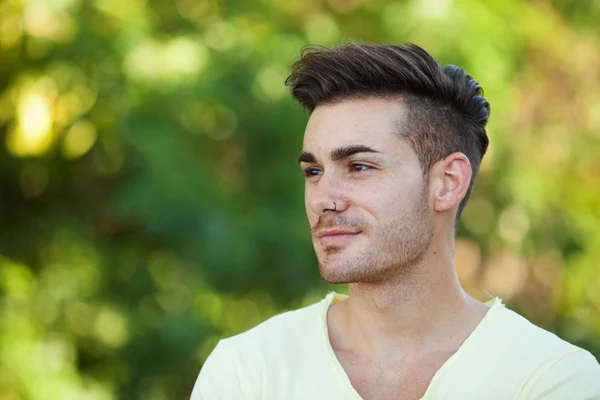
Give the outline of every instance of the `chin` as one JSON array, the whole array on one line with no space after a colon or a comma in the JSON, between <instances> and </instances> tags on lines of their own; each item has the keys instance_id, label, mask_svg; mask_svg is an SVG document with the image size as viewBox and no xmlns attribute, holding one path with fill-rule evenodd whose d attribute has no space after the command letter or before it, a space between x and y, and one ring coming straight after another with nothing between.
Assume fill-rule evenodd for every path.
<instances>
[{"instance_id":1,"label":"chin","mask_svg":"<svg viewBox=\"0 0 600 400\"><path fill-rule=\"evenodd\" d=\"M353 266L346 257L333 257L325 255L324 259L319 257L319 269L322 279L326 282L332 284L345 284L359 281L363 278L364 272L357 268L357 266Z\"/></svg>"},{"instance_id":2,"label":"chin","mask_svg":"<svg viewBox=\"0 0 600 400\"><path fill-rule=\"evenodd\" d=\"M320 269L321 276L324 281L330 284L344 284L353 283L354 281L349 274L345 273L342 271L336 271L325 269Z\"/></svg>"}]
</instances>

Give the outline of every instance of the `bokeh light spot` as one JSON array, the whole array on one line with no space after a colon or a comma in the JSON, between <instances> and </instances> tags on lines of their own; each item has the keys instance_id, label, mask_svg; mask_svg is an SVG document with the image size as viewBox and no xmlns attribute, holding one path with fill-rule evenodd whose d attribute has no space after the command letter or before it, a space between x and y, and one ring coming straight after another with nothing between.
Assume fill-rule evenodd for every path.
<instances>
[{"instance_id":1,"label":"bokeh light spot","mask_svg":"<svg viewBox=\"0 0 600 400\"><path fill-rule=\"evenodd\" d=\"M52 128L52 109L47 98L43 94L36 91L31 91L22 95L18 102L17 111L17 123L9 133L7 137L7 146L10 152L17 156L37 156L43 154L48 151L54 140Z\"/></svg>"},{"instance_id":2,"label":"bokeh light spot","mask_svg":"<svg viewBox=\"0 0 600 400\"><path fill-rule=\"evenodd\" d=\"M103 307L99 312L95 322L95 332L98 339L108 346L115 348L120 347L127 343L129 339L129 331L127 321L122 314L114 309L107 307Z\"/></svg>"},{"instance_id":3,"label":"bokeh light spot","mask_svg":"<svg viewBox=\"0 0 600 400\"><path fill-rule=\"evenodd\" d=\"M455 261L457 272L461 282L470 281L474 279L476 273L480 266L481 258L481 252L478 244L473 241L466 239L460 238L456 240L455 249Z\"/></svg>"},{"instance_id":4,"label":"bokeh light spot","mask_svg":"<svg viewBox=\"0 0 600 400\"><path fill-rule=\"evenodd\" d=\"M0 18L0 48L8 49L17 45L20 41L23 35L21 20L17 13L12 13ZM2 15L0 12L0 16Z\"/></svg>"},{"instance_id":5,"label":"bokeh light spot","mask_svg":"<svg viewBox=\"0 0 600 400\"><path fill-rule=\"evenodd\" d=\"M204 114L202 122L204 133L213 140L223 140L232 136L237 128L237 116L232 110L222 105L218 105L206 109Z\"/></svg>"},{"instance_id":6,"label":"bokeh light spot","mask_svg":"<svg viewBox=\"0 0 600 400\"><path fill-rule=\"evenodd\" d=\"M260 99L266 102L273 102L282 99L287 93L287 89L284 83L287 76L287 70L281 66L275 65L270 65L261 70L257 75L255 84L253 88L254 94Z\"/></svg>"},{"instance_id":7,"label":"bokeh light spot","mask_svg":"<svg viewBox=\"0 0 600 400\"><path fill-rule=\"evenodd\" d=\"M498 225L498 230L500 237L508 243L514 246L519 246L524 236L527 232L529 228L529 217L523 208L515 205L508 207L500 214Z\"/></svg>"},{"instance_id":8,"label":"bokeh light spot","mask_svg":"<svg viewBox=\"0 0 600 400\"><path fill-rule=\"evenodd\" d=\"M94 124L87 120L80 120L75 123L67 132L63 140L63 153L67 158L72 159L79 158L88 152L93 146L97 138L96 128Z\"/></svg>"},{"instance_id":9,"label":"bokeh light spot","mask_svg":"<svg viewBox=\"0 0 600 400\"><path fill-rule=\"evenodd\" d=\"M505 300L509 300L519 293L524 284L527 271L526 261L517 254L512 252L504 251L499 254L493 255L487 262L485 267L484 288L490 292L494 296L499 296Z\"/></svg>"},{"instance_id":10,"label":"bokeh light spot","mask_svg":"<svg viewBox=\"0 0 600 400\"><path fill-rule=\"evenodd\" d=\"M237 43L237 32L235 28L232 24L225 21L220 21L209 26L206 30L204 37L205 43L212 48L219 51L228 51Z\"/></svg>"},{"instance_id":11,"label":"bokeh light spot","mask_svg":"<svg viewBox=\"0 0 600 400\"><path fill-rule=\"evenodd\" d=\"M208 62L209 54L205 46L198 41L187 37L178 37L166 42L161 42L154 40L147 40L139 44L126 55L124 63L124 71L131 80L161 83L176 83L182 80L196 79L205 68Z\"/></svg>"},{"instance_id":12,"label":"bokeh light spot","mask_svg":"<svg viewBox=\"0 0 600 400\"><path fill-rule=\"evenodd\" d=\"M32 292L35 286L36 281L32 272L29 268L22 264L13 262L3 257L0 257L0 284L3 290L3 292L7 297L17 299L26 299Z\"/></svg>"},{"instance_id":13,"label":"bokeh light spot","mask_svg":"<svg viewBox=\"0 0 600 400\"><path fill-rule=\"evenodd\" d=\"M196 41L183 37L179 37L167 43L164 49L163 57L164 61L164 69L174 76L182 76L186 75L191 76L200 73L205 66L208 57L207 50Z\"/></svg>"},{"instance_id":14,"label":"bokeh light spot","mask_svg":"<svg viewBox=\"0 0 600 400\"><path fill-rule=\"evenodd\" d=\"M324 13L320 13L306 20L304 27L304 31L306 36L310 42L326 45L331 45L340 39L340 31L338 26L334 19L329 15Z\"/></svg>"}]
</instances>

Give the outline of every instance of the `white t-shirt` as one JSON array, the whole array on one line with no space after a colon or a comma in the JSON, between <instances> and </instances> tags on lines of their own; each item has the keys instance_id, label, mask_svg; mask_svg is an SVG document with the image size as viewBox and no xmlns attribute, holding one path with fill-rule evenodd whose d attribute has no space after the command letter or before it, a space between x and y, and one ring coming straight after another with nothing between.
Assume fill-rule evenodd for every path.
<instances>
[{"instance_id":1,"label":"white t-shirt","mask_svg":"<svg viewBox=\"0 0 600 400\"><path fill-rule=\"evenodd\" d=\"M434 376L422 400L486 400L526 400L600 400L600 365L591 354L534 325L518 314L506 308L498 297L485 304L490 308L483 319L454 355L447 360ZM220 341L203 366L192 393L191 400L331 400L344 399L361 400L336 357L329 341L326 318L328 309L332 302L344 300L345 296L330 292L322 301L307 307L278 315L239 335Z\"/></svg>"}]
</instances>

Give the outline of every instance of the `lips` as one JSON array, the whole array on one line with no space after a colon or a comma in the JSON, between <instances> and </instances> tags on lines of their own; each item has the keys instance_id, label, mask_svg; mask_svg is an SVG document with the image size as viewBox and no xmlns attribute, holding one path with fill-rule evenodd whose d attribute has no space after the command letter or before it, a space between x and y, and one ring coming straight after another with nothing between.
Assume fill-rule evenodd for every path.
<instances>
[{"instance_id":1,"label":"lips","mask_svg":"<svg viewBox=\"0 0 600 400\"><path fill-rule=\"evenodd\" d=\"M342 247L350 243L360 232L340 229L330 229L321 231L317 234L320 244L325 247Z\"/></svg>"},{"instance_id":2,"label":"lips","mask_svg":"<svg viewBox=\"0 0 600 400\"><path fill-rule=\"evenodd\" d=\"M320 238L332 236L351 235L355 235L359 233L360 232L340 229L328 229L330 230L326 230L320 231L317 235L317 237Z\"/></svg>"}]
</instances>

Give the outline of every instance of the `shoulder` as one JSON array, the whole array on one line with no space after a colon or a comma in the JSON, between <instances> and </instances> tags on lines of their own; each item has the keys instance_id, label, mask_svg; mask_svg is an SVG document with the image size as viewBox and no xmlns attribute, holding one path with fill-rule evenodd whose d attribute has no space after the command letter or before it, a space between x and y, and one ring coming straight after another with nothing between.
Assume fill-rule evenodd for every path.
<instances>
[{"instance_id":1,"label":"shoulder","mask_svg":"<svg viewBox=\"0 0 600 400\"><path fill-rule=\"evenodd\" d=\"M505 353L504 358L509 360L508 365L513 365L516 370L523 371L526 378L523 383L520 399L591 399L600 400L600 366L592 354L581 348L534 324L519 314L504 307L497 312L495 327L500 334L497 338L501 344L500 348Z\"/></svg>"},{"instance_id":2,"label":"shoulder","mask_svg":"<svg viewBox=\"0 0 600 400\"><path fill-rule=\"evenodd\" d=\"M329 298L327 298L309 306L277 315L247 331L221 341L222 345L227 347L229 352L237 361L241 369L245 371L251 370L255 373L268 370L273 372L272 365L279 365L281 369L291 368L290 360L294 360L294 365L298 365L309 356L320 353L325 347L324 338L326 334L326 327L323 320Z\"/></svg>"},{"instance_id":3,"label":"shoulder","mask_svg":"<svg viewBox=\"0 0 600 400\"><path fill-rule=\"evenodd\" d=\"M499 334L498 339L506 345L514 349L514 352L523 355L525 354L539 361L554 359L581 349L550 332L536 325L521 315L509 309L503 307L496 312L494 327Z\"/></svg>"},{"instance_id":4,"label":"shoulder","mask_svg":"<svg viewBox=\"0 0 600 400\"><path fill-rule=\"evenodd\" d=\"M325 299L320 302L295 310L282 313L274 316L254 327L242 333L226 339L221 340L233 348L244 349L248 350L248 347L266 347L270 348L277 344L281 344L293 342L299 340L304 341L308 332L319 331L321 326L321 318Z\"/></svg>"},{"instance_id":5,"label":"shoulder","mask_svg":"<svg viewBox=\"0 0 600 400\"><path fill-rule=\"evenodd\" d=\"M300 309L283 313L275 316L247 331L232 337L221 340L209 356L202 368L195 386L192 399L213 398L260 398L259 394L263 392L264 377L266 372L275 367L286 368L282 360L287 359L297 360L299 355L306 353L307 348L314 346L319 339L320 329L320 317L327 298L320 302Z\"/></svg>"},{"instance_id":6,"label":"shoulder","mask_svg":"<svg viewBox=\"0 0 600 400\"><path fill-rule=\"evenodd\" d=\"M520 399L529 400L545 399L550 400L567 399L580 400L600 400L600 366L592 354L582 349L577 348L571 352L551 360L540 367L536 373L529 380L523 389Z\"/></svg>"},{"instance_id":7,"label":"shoulder","mask_svg":"<svg viewBox=\"0 0 600 400\"><path fill-rule=\"evenodd\" d=\"M321 339L324 327L322 318L328 297L319 302L299 309L282 313L274 316L254 327L240 334L221 340L220 345L229 353L242 360L259 363L270 358L280 356L290 356L289 353L308 346Z\"/></svg>"},{"instance_id":8,"label":"shoulder","mask_svg":"<svg viewBox=\"0 0 600 400\"><path fill-rule=\"evenodd\" d=\"M460 391L461 398L512 398L521 400L546 399L572 399L576 400L591 399L600 400L598 397L577 397L563 394L565 390L576 391L600 381L598 374L598 364L590 353L537 326L521 315L503 306L500 300L496 299L485 317L457 354L451 368L445 370L440 388L452 387ZM553 387L561 387L563 391L558 397L547 397L544 392Z\"/></svg>"}]
</instances>

